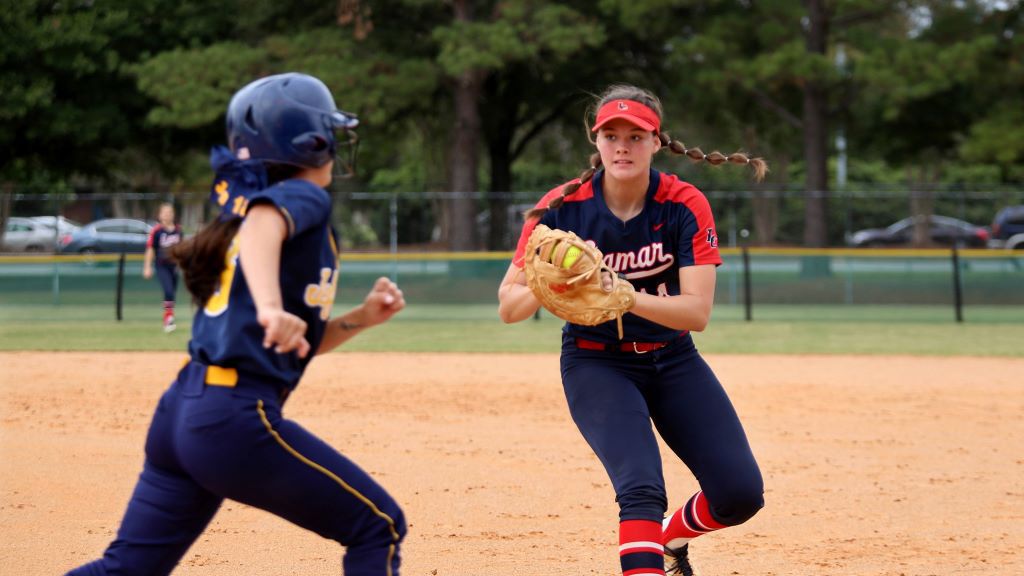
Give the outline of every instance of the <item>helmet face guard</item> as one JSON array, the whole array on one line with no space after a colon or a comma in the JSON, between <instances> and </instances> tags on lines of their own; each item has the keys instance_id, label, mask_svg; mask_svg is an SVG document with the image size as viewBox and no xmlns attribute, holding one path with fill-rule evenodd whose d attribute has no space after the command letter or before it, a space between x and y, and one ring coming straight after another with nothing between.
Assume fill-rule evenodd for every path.
<instances>
[{"instance_id":1,"label":"helmet face guard","mask_svg":"<svg viewBox=\"0 0 1024 576\"><path fill-rule=\"evenodd\" d=\"M358 134L352 129L358 125L358 120L354 114L347 112L340 111L331 119L334 124L334 162L333 177L343 179L353 178L357 173L357 156L359 141ZM339 120L345 124L338 125Z\"/></svg>"}]
</instances>

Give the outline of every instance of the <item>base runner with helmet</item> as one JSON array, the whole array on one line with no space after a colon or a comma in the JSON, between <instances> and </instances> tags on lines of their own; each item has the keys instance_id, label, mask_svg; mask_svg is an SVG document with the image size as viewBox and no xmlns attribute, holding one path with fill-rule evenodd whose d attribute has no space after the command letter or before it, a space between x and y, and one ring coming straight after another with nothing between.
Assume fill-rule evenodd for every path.
<instances>
[{"instance_id":1,"label":"base runner with helmet","mask_svg":"<svg viewBox=\"0 0 1024 576\"><path fill-rule=\"evenodd\" d=\"M342 567L348 576L390 576L399 574L399 547L406 530L402 511L392 497L361 468L282 413L283 406L315 354L331 350L364 329L382 323L404 307L403 293L386 278L378 279L361 305L338 317L329 318L338 280L337 237L329 222L332 201L325 188L330 184L338 146L354 140L355 117L337 110L331 92L317 78L300 74L283 74L259 79L236 92L227 109L228 148L214 148L211 159L215 174L211 198L221 211L220 218L172 250L197 305L188 360L159 402L146 439L144 467L115 538L101 559L70 571L70 575L168 575L227 498L268 511L346 547Z\"/></svg>"},{"instance_id":2,"label":"base runner with helmet","mask_svg":"<svg viewBox=\"0 0 1024 576\"><path fill-rule=\"evenodd\" d=\"M688 542L706 533L745 522L763 506L763 480L738 416L719 381L696 349L689 332L704 330L712 311L716 268L721 263L715 226L709 202L699 190L674 175L651 169L653 155L663 147L701 162L751 165L760 179L766 170L763 161L740 154L705 153L672 140L661 128L661 104L655 96L634 86L616 85L599 97L593 129L597 151L580 177L548 192L528 214L515 255L499 289L499 315L509 324L529 318L543 305L567 322L562 334L561 375L571 417L609 474L619 509L619 559L624 576L664 576L666 554L673 574L693 574L688 558ZM699 481L700 490L679 502L670 514L656 432Z\"/></svg>"}]
</instances>

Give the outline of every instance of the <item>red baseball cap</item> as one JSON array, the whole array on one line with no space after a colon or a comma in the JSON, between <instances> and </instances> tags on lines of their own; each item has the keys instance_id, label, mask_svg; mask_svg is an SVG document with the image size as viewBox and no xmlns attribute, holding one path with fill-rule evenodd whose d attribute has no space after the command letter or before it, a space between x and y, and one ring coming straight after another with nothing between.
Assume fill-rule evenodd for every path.
<instances>
[{"instance_id":1,"label":"red baseball cap","mask_svg":"<svg viewBox=\"0 0 1024 576\"><path fill-rule=\"evenodd\" d=\"M619 99L608 102L599 109L594 127L591 131L595 132L610 121L621 118L647 131L660 132L660 118L651 108L639 102L632 100Z\"/></svg>"}]
</instances>

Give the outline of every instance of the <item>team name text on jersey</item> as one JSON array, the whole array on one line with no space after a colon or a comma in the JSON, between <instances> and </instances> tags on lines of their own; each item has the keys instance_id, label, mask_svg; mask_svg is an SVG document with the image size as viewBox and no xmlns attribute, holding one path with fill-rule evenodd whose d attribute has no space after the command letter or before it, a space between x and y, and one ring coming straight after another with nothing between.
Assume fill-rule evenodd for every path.
<instances>
[{"instance_id":1,"label":"team name text on jersey","mask_svg":"<svg viewBox=\"0 0 1024 576\"><path fill-rule=\"evenodd\" d=\"M674 263L674 255L665 253L661 242L654 242L635 251L609 253L604 255L604 262L617 272L622 274L628 279L644 278L655 275L669 268Z\"/></svg>"},{"instance_id":2,"label":"team name text on jersey","mask_svg":"<svg viewBox=\"0 0 1024 576\"><path fill-rule=\"evenodd\" d=\"M325 321L329 319L332 306L335 298L338 279L338 270L325 267L320 272L321 279L318 284L308 284L304 293L304 302L312 308L321 307L320 318Z\"/></svg>"}]
</instances>

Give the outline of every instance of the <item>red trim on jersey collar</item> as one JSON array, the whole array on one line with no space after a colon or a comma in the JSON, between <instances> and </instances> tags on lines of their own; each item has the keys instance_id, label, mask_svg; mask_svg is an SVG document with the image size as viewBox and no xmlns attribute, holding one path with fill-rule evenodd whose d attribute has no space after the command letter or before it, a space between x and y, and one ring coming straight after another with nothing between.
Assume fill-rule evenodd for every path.
<instances>
[{"instance_id":1,"label":"red trim on jersey collar","mask_svg":"<svg viewBox=\"0 0 1024 576\"><path fill-rule=\"evenodd\" d=\"M598 112L595 125L591 131L595 132L610 121L621 118L645 130L655 132L660 132L660 119L654 110L638 101L620 99L609 102L601 107Z\"/></svg>"}]
</instances>

